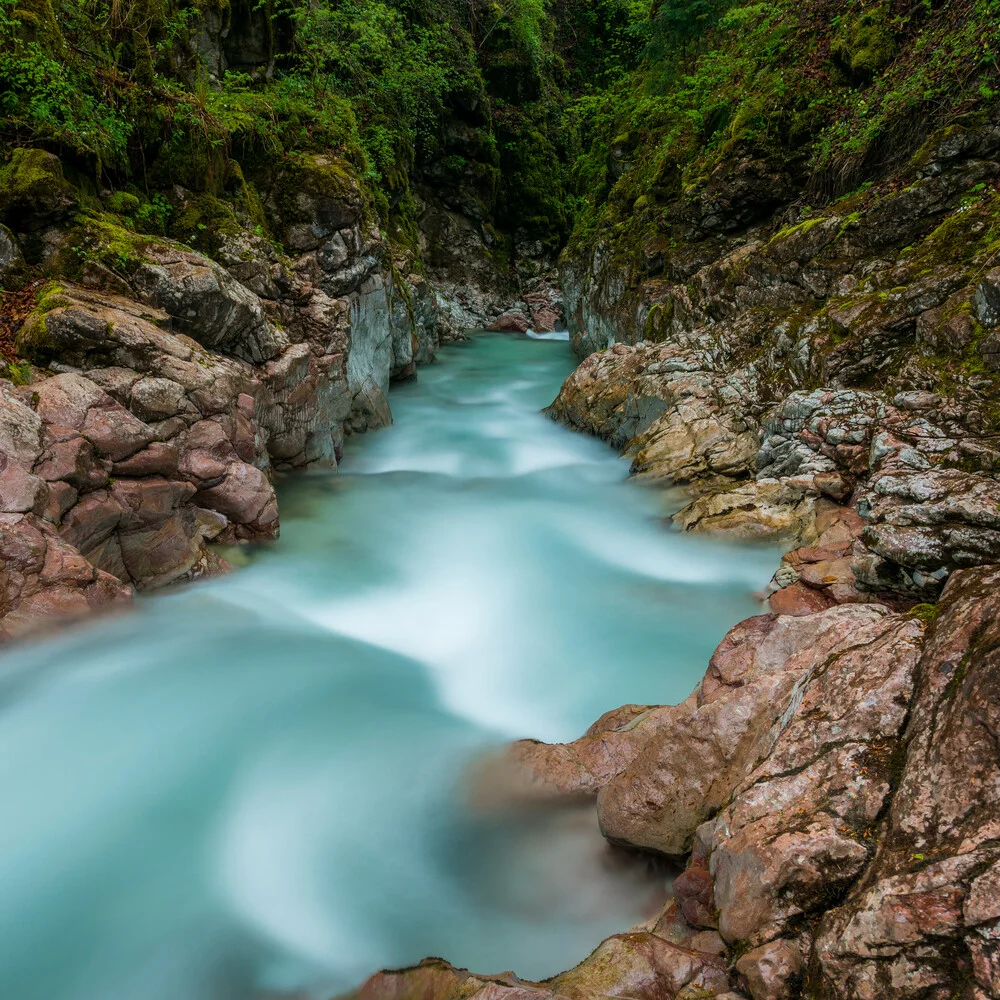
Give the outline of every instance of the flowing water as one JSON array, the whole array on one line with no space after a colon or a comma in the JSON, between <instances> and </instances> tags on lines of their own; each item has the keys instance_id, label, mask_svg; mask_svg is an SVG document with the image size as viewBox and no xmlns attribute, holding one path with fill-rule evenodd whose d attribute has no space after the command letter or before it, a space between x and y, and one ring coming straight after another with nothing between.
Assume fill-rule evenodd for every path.
<instances>
[{"instance_id":1,"label":"flowing water","mask_svg":"<svg viewBox=\"0 0 1000 1000\"><path fill-rule=\"evenodd\" d=\"M407 965L430 953L487 973L513 967L524 977L546 977L581 960L602 938L644 917L655 896L649 875L617 860L602 845L590 812L497 815L468 806L469 762L512 737L573 739L603 712L620 704L678 702L689 693L726 628L756 610L751 595L773 570L774 553L729 548L664 532L653 494L624 484L628 467L601 444L566 431L538 414L574 366L567 343L483 334L445 351L440 362L394 394L395 427L352 443L340 475L311 473L283 484L283 539L233 576L144 601L136 612L0 656L0 997L11 1000L225 1000L298 991L322 997L350 988L377 968Z\"/></svg>"}]
</instances>

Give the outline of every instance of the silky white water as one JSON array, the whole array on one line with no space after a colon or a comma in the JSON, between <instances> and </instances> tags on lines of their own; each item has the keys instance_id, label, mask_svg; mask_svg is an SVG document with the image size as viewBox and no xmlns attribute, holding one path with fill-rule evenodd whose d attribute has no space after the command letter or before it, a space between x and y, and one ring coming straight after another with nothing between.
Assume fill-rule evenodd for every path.
<instances>
[{"instance_id":1,"label":"silky white water","mask_svg":"<svg viewBox=\"0 0 1000 1000\"><path fill-rule=\"evenodd\" d=\"M297 992L323 997L351 988L377 968L402 966L434 954L485 973L512 968L525 977L544 978L578 962L603 938L645 917L655 898L655 879L605 850L589 811L479 815L467 802L469 762L514 736L572 740L603 712L620 704L679 702L696 684L716 643L733 623L757 610L751 595L773 571L775 554L676 536L663 529L655 494L625 484L627 466L601 444L562 429L539 414L574 365L567 343L484 334L453 348L393 396L395 427L351 442L340 474L309 474L282 484L283 538L229 577L143 601L134 613L0 655L0 998L11 1000L222 1000Z\"/></svg>"}]
</instances>

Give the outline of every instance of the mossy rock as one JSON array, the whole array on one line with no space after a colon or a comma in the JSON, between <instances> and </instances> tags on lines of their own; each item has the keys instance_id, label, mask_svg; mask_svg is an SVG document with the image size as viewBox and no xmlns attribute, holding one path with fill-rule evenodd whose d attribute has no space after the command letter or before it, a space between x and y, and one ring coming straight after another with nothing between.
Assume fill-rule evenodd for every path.
<instances>
[{"instance_id":1,"label":"mossy rock","mask_svg":"<svg viewBox=\"0 0 1000 1000\"><path fill-rule=\"evenodd\" d=\"M17 335L16 346L18 354L39 363L47 362L53 354L53 346L47 330L47 323L45 315L36 311L28 316Z\"/></svg>"},{"instance_id":2,"label":"mossy rock","mask_svg":"<svg viewBox=\"0 0 1000 1000\"><path fill-rule=\"evenodd\" d=\"M117 191L108 196L104 201L109 211L121 216L134 217L141 207L140 199L135 195L125 191Z\"/></svg>"},{"instance_id":3,"label":"mossy rock","mask_svg":"<svg viewBox=\"0 0 1000 1000\"><path fill-rule=\"evenodd\" d=\"M892 21L887 4L867 8L854 16L846 15L831 45L831 56L852 78L860 82L867 82L892 62L900 49L891 25Z\"/></svg>"},{"instance_id":4,"label":"mossy rock","mask_svg":"<svg viewBox=\"0 0 1000 1000\"><path fill-rule=\"evenodd\" d=\"M269 186L267 202L279 218L285 231L285 241L294 249L300 249L294 230L308 227L316 236L321 238L358 223L369 213L371 207L353 170L346 162L327 155L305 155L286 158Z\"/></svg>"},{"instance_id":5,"label":"mossy rock","mask_svg":"<svg viewBox=\"0 0 1000 1000\"><path fill-rule=\"evenodd\" d=\"M19 148L14 150L8 163L0 169L0 219L15 229L30 228L55 222L68 216L79 203L78 193L66 179L59 158L45 150L29 148Z\"/></svg>"},{"instance_id":6,"label":"mossy rock","mask_svg":"<svg viewBox=\"0 0 1000 1000\"><path fill-rule=\"evenodd\" d=\"M121 276L129 277L145 258L147 249L158 241L121 226L118 220L108 216L98 218L80 215L67 235L63 248L46 262L45 270L51 277L78 280L86 263L95 262Z\"/></svg>"},{"instance_id":7,"label":"mossy rock","mask_svg":"<svg viewBox=\"0 0 1000 1000\"><path fill-rule=\"evenodd\" d=\"M203 194L192 198L176 211L171 220L169 235L201 252L212 255L220 249L225 236L238 234L242 228L231 205L210 194Z\"/></svg>"}]
</instances>

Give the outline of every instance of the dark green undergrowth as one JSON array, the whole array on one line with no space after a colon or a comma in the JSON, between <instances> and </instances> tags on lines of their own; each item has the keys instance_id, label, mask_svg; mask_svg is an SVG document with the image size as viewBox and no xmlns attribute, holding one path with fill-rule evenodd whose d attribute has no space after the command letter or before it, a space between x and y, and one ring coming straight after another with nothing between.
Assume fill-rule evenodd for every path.
<instances>
[{"instance_id":1,"label":"dark green undergrowth","mask_svg":"<svg viewBox=\"0 0 1000 1000\"><path fill-rule=\"evenodd\" d=\"M722 167L746 158L779 164L813 205L822 205L905 163L934 128L975 117L1000 99L1000 0L553 0L0 0L0 156L26 145L58 152L72 181L133 230L180 237L208 251L234 211L267 234L258 181L286 158L315 153L334 155L361 179L384 227L397 242L417 250L416 215L420 189L468 206L496 237L498 259L509 257L511 236L558 250L569 238L579 248L605 234L635 248L640 236L670 231L670 206L707 182ZM177 204L176 185L198 196Z\"/></svg>"},{"instance_id":2,"label":"dark green undergrowth","mask_svg":"<svg viewBox=\"0 0 1000 1000\"><path fill-rule=\"evenodd\" d=\"M601 92L581 96L568 110L581 134L581 153L574 166L575 188L584 205L573 241L580 247L593 241L599 232L625 226L630 235L669 227L664 207L708 182L721 165L749 159L773 163L789 174L811 204L823 204L905 165L932 130L983 113L1000 99L1000 0L847 0L780 0L746 4L736 0L669 0L659 5L646 27L646 55L638 69Z\"/></svg>"}]
</instances>

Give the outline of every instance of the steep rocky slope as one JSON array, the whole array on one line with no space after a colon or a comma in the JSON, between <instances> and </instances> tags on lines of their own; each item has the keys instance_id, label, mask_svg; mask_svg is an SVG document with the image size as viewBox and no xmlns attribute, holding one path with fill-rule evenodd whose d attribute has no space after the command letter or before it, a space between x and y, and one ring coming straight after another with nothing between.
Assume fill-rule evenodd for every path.
<instances>
[{"instance_id":1,"label":"steep rocky slope","mask_svg":"<svg viewBox=\"0 0 1000 1000\"><path fill-rule=\"evenodd\" d=\"M273 538L279 525L271 471L338 462L346 432L381 426L391 418L386 394L391 379L410 375L417 360L430 360L438 343L438 310L428 283L415 274L406 280L392 265L388 246L366 216L362 190L338 162L323 157L301 158L279 182L297 185L294 212L274 215L296 257L279 257L268 243L247 229L228 229L214 260L171 241L137 234L82 210L57 158L40 150L17 150L7 168L5 216L20 232L3 229L11 246L35 242L45 247L35 273L60 275L56 281L37 278L36 303L17 331L16 353L32 366L18 369L23 385L0 381L0 428L4 637L23 635L52 616L217 570L221 564L207 543Z\"/></svg>"}]
</instances>

